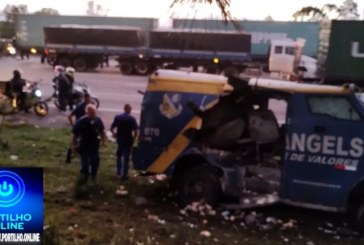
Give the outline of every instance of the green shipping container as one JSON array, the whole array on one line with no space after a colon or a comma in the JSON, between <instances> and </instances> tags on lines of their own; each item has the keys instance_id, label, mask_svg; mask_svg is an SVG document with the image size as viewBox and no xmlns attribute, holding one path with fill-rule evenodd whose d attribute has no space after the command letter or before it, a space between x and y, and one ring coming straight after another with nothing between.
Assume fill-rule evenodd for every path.
<instances>
[{"instance_id":1,"label":"green shipping container","mask_svg":"<svg viewBox=\"0 0 364 245\"><path fill-rule=\"evenodd\" d=\"M44 43L43 26L71 25L69 24L78 25L90 25L115 26L122 26L139 27L147 30L152 29L158 27L158 19L146 18L132 18L110 17L79 16L64 16L30 15L18 15L16 21L15 30L16 28L16 33L17 45L24 47L44 47Z\"/></svg>"},{"instance_id":2,"label":"green shipping container","mask_svg":"<svg viewBox=\"0 0 364 245\"><path fill-rule=\"evenodd\" d=\"M308 56L315 57L317 56L320 26L319 22L295 22L273 21L245 21L237 21L240 30L250 33L252 37L251 51L252 55L265 56L268 54L271 40L278 39L292 39L303 38L307 40L304 48L304 54ZM208 30L234 30L237 28L231 23L225 24L225 22L221 20L205 19L197 19L193 20L189 19L173 19L173 28L196 28Z\"/></svg>"},{"instance_id":3,"label":"green shipping container","mask_svg":"<svg viewBox=\"0 0 364 245\"><path fill-rule=\"evenodd\" d=\"M326 62L325 73L325 80L332 82L364 82L364 21L332 21L330 39L329 50Z\"/></svg>"}]
</instances>

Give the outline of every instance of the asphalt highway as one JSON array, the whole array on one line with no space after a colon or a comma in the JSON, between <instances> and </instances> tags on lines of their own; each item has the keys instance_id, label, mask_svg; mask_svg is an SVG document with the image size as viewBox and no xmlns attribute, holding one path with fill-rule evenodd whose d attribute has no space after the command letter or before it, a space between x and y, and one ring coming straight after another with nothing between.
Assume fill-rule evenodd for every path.
<instances>
[{"instance_id":1,"label":"asphalt highway","mask_svg":"<svg viewBox=\"0 0 364 245\"><path fill-rule=\"evenodd\" d=\"M103 68L91 73L76 73L76 82L84 83L90 87L92 94L99 98L100 102L99 115L103 120L108 129L115 115L122 112L125 103L129 103L133 108L132 113L139 122L142 98L142 95L137 91L145 91L148 79L146 76L125 76L120 73L115 62L110 62L110 67ZM53 91L52 82L54 75L52 67L47 64L41 64L39 58L33 57L28 60L21 60L14 58L5 57L0 59L0 80L11 80L13 69L21 69L24 78L31 81L39 81L40 87L45 98L50 97ZM52 102L48 103L50 108L50 112L48 116L44 118L39 118L33 113L28 114L20 113L10 117L10 119L23 121L41 126L58 127L65 127L69 126L65 115L60 114ZM278 101L272 101L271 107L278 117L279 122L283 122L285 115L285 106L284 102Z\"/></svg>"}]
</instances>

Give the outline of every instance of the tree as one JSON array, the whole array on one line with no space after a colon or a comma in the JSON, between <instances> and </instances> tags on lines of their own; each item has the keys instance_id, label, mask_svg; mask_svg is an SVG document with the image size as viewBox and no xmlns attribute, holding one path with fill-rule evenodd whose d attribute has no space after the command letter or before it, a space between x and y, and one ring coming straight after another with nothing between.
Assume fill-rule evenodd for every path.
<instances>
[{"instance_id":1,"label":"tree","mask_svg":"<svg viewBox=\"0 0 364 245\"><path fill-rule=\"evenodd\" d=\"M273 17L272 16L268 16L263 20L268 21L274 21Z\"/></svg>"},{"instance_id":2,"label":"tree","mask_svg":"<svg viewBox=\"0 0 364 245\"><path fill-rule=\"evenodd\" d=\"M42 8L41 10L34 12L34 14L43 15L60 15L58 11L54 9L50 8Z\"/></svg>"},{"instance_id":3,"label":"tree","mask_svg":"<svg viewBox=\"0 0 364 245\"><path fill-rule=\"evenodd\" d=\"M14 22L16 14L27 14L28 12L28 6L23 4L19 4L21 5L6 5L3 11L4 14L7 22Z\"/></svg>"},{"instance_id":4,"label":"tree","mask_svg":"<svg viewBox=\"0 0 364 245\"><path fill-rule=\"evenodd\" d=\"M338 14L338 19L345 20L359 20L359 14L358 7L357 3L353 0L345 0L342 5L338 8L339 16Z\"/></svg>"},{"instance_id":5,"label":"tree","mask_svg":"<svg viewBox=\"0 0 364 245\"><path fill-rule=\"evenodd\" d=\"M297 21L299 18L301 22L302 21L307 20L312 21L316 21L321 18L324 17L324 14L322 10L316 7L308 6L306 6L295 12L293 15L294 20Z\"/></svg>"},{"instance_id":6,"label":"tree","mask_svg":"<svg viewBox=\"0 0 364 245\"><path fill-rule=\"evenodd\" d=\"M189 3L191 4L200 3L204 3L209 5L213 5L217 6L220 10L222 16L225 22L226 23L230 21L234 24L236 25L236 24L230 12L230 10L231 0L173 0L173 1L170 7L171 8L178 4L185 4Z\"/></svg>"},{"instance_id":7,"label":"tree","mask_svg":"<svg viewBox=\"0 0 364 245\"><path fill-rule=\"evenodd\" d=\"M333 4L325 4L321 9L324 17L328 17L329 18L331 16L337 16L339 9L337 5Z\"/></svg>"}]
</instances>

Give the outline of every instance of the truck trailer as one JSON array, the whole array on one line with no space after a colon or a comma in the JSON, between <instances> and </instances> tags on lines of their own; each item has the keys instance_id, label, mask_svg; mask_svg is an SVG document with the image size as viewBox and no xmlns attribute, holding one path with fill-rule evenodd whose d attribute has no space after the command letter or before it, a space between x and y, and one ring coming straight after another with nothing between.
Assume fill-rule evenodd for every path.
<instances>
[{"instance_id":1,"label":"truck trailer","mask_svg":"<svg viewBox=\"0 0 364 245\"><path fill-rule=\"evenodd\" d=\"M301 39L297 40L274 40L270 46L270 50L265 61L255 60L251 54L251 35L244 32L231 31L227 32L216 31L210 32L199 29L190 30L180 29L155 29L147 31L137 28L98 26L63 25L63 26L44 27L45 44L49 54L49 59L53 65L74 66L79 72L88 69L95 69L105 55L117 57L121 73L127 75L135 73L141 75L146 75L158 68L169 68L176 69L182 67L192 67L194 72L202 67L205 72L214 74L237 75L249 67L269 67L271 72L282 73L290 75L296 74L300 67L303 47L305 41ZM306 75L308 69L305 68Z\"/></svg>"},{"instance_id":2,"label":"truck trailer","mask_svg":"<svg viewBox=\"0 0 364 245\"><path fill-rule=\"evenodd\" d=\"M60 16L48 15L24 14L16 14L15 24L16 46L18 50L29 53L41 54L44 52L45 48L43 29L46 26L73 25L77 25L116 26L125 26L138 27L146 30L156 28L158 27L159 23L158 19L150 18L114 17L84 16L70 16L64 15Z\"/></svg>"},{"instance_id":3,"label":"truck trailer","mask_svg":"<svg viewBox=\"0 0 364 245\"><path fill-rule=\"evenodd\" d=\"M144 51L145 39L144 33L141 28L131 27L105 26L61 25L63 26L54 26L44 27L44 33L46 46L48 54L48 62L53 65L61 65L64 67L73 66L76 70L81 72L92 69L96 69L106 56L116 56L120 59L133 59L142 55ZM125 65L121 68L125 69Z\"/></svg>"}]
</instances>

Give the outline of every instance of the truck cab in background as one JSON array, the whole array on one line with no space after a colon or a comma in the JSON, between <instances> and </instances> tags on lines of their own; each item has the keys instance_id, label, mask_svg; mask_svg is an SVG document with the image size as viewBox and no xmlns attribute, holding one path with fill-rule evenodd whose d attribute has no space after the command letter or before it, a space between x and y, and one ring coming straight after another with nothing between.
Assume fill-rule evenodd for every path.
<instances>
[{"instance_id":1,"label":"truck cab in background","mask_svg":"<svg viewBox=\"0 0 364 245\"><path fill-rule=\"evenodd\" d=\"M301 38L296 39L298 40L286 39L282 39L272 40L271 43L269 54L268 68L271 76L276 76L281 79L290 80L298 80L303 81L307 79L313 79L316 77L317 61L313 58L303 55L303 51L305 44L306 40Z\"/></svg>"}]
</instances>

